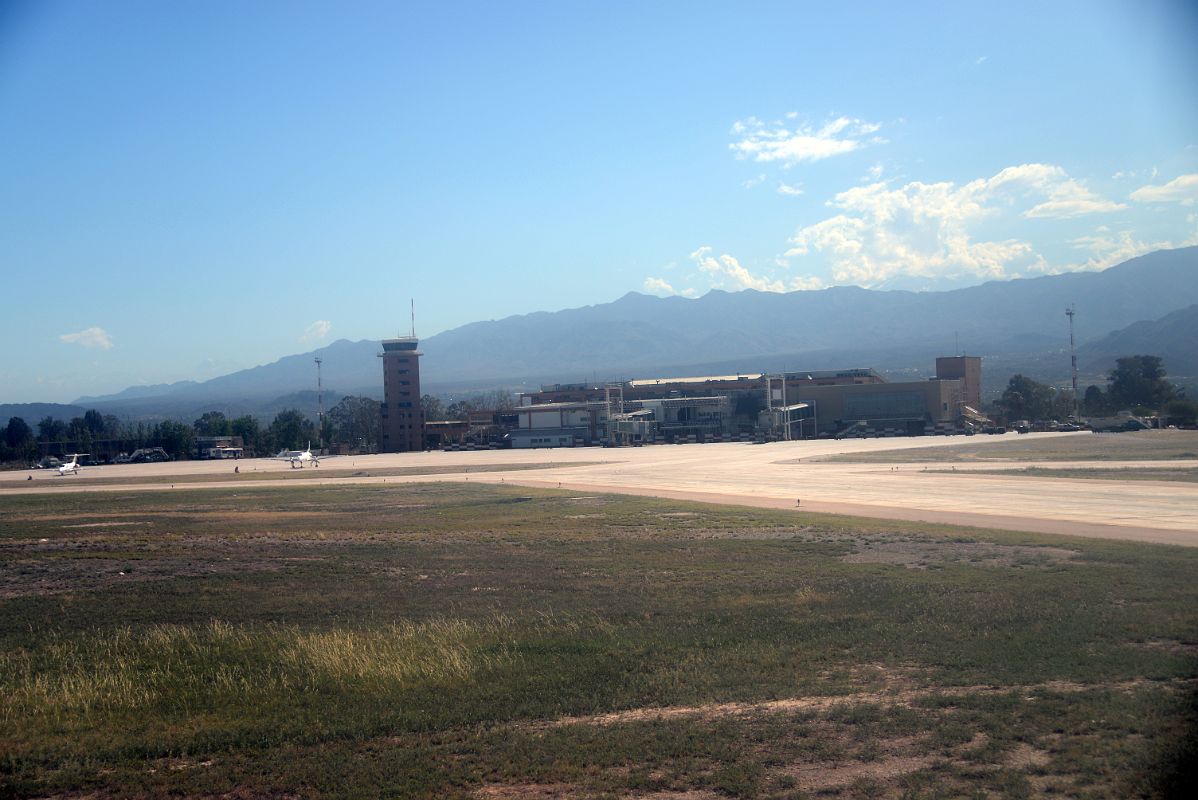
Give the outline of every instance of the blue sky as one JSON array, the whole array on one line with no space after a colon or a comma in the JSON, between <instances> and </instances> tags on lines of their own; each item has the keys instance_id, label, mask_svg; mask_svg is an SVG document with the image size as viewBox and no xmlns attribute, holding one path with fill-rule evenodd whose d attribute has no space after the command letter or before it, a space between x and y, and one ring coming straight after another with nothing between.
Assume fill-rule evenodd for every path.
<instances>
[{"instance_id":1,"label":"blue sky","mask_svg":"<svg viewBox=\"0 0 1198 800\"><path fill-rule=\"evenodd\" d=\"M0 0L0 267L2 271L0 402L63 401L140 384L211 377L342 339L382 338L406 331L411 297L421 337L476 320L611 301L630 291L694 296L717 289L808 290L839 284L938 290L993 279L1102 268L1151 249L1198 243L1198 12L1187 2L921 3L671 3L72 2Z\"/></svg>"}]
</instances>

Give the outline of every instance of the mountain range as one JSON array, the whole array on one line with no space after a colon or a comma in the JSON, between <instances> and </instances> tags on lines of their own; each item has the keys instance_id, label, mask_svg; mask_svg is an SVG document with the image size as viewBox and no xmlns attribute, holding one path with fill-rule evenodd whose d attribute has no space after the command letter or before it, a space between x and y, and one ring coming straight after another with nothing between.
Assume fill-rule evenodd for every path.
<instances>
[{"instance_id":1,"label":"mountain range","mask_svg":"<svg viewBox=\"0 0 1198 800\"><path fill-rule=\"evenodd\" d=\"M555 312L542 312L468 324L421 340L423 391L444 394L554 382L764 371L873 367L893 377L930 375L935 356L962 352L983 356L984 390L999 389L1013 372L1064 384L1069 376L1069 329L1065 309L1074 306L1079 357L1085 382L1099 382L1116 357L1139 353L1161 354L1171 375L1189 380L1198 375L1194 344L1198 339L1198 246L1146 254L1100 272L1081 272L1003 281L943 292L877 291L852 286L786 293L713 291L696 299L630 293L613 302ZM209 409L265 415L288 404L315 409L315 355L321 355L326 409L343 393L382 397L378 340L338 341L320 349L205 381L133 387L112 395L79 398L70 408L86 407L126 416L192 416Z\"/></svg>"}]
</instances>

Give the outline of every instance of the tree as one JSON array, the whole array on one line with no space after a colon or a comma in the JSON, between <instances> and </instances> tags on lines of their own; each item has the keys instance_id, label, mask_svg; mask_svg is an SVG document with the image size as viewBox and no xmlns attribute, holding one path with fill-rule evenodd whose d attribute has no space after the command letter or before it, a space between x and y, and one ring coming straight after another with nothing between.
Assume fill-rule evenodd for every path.
<instances>
[{"instance_id":1,"label":"tree","mask_svg":"<svg viewBox=\"0 0 1198 800\"><path fill-rule=\"evenodd\" d=\"M231 434L241 438L243 447L256 454L270 453L270 449L263 440L263 433L256 418L246 415L233 419L229 424Z\"/></svg>"},{"instance_id":2,"label":"tree","mask_svg":"<svg viewBox=\"0 0 1198 800\"><path fill-rule=\"evenodd\" d=\"M315 425L301 412L295 409L288 409L279 413L272 422L270 426L270 432L277 447L290 450L303 449L308 442L317 440Z\"/></svg>"},{"instance_id":3,"label":"tree","mask_svg":"<svg viewBox=\"0 0 1198 800\"><path fill-rule=\"evenodd\" d=\"M458 400L450 403L445 409L444 418L450 420L467 420L470 412L474 408L471 400Z\"/></svg>"},{"instance_id":4,"label":"tree","mask_svg":"<svg viewBox=\"0 0 1198 800\"><path fill-rule=\"evenodd\" d=\"M1193 426L1198 424L1198 401L1188 400L1181 397L1167 402L1164 407L1167 423L1182 426Z\"/></svg>"},{"instance_id":5,"label":"tree","mask_svg":"<svg viewBox=\"0 0 1198 800\"><path fill-rule=\"evenodd\" d=\"M33 432L29 425L20 417L11 417L8 421L4 434L4 440L7 445L14 450L24 448L27 444L33 440Z\"/></svg>"},{"instance_id":6,"label":"tree","mask_svg":"<svg viewBox=\"0 0 1198 800\"><path fill-rule=\"evenodd\" d=\"M381 436L381 427L380 402L371 398L362 396L346 396L326 415L326 422L331 424L332 434L329 441L365 449L377 444Z\"/></svg>"},{"instance_id":7,"label":"tree","mask_svg":"<svg viewBox=\"0 0 1198 800\"><path fill-rule=\"evenodd\" d=\"M32 429L22 418L13 416L9 420L6 427L0 430L0 460L18 460L30 461L36 458L37 448Z\"/></svg>"},{"instance_id":8,"label":"tree","mask_svg":"<svg viewBox=\"0 0 1198 800\"><path fill-rule=\"evenodd\" d=\"M126 435L126 427L119 418L111 414L105 414L103 417L103 429L107 437L112 438L124 438Z\"/></svg>"},{"instance_id":9,"label":"tree","mask_svg":"<svg viewBox=\"0 0 1198 800\"><path fill-rule=\"evenodd\" d=\"M1057 390L1054 388L1050 387L1053 393L1050 404L1050 409L1048 417L1055 420L1060 420L1068 418L1073 415L1073 402L1074 396L1072 390L1068 389Z\"/></svg>"},{"instance_id":10,"label":"tree","mask_svg":"<svg viewBox=\"0 0 1198 800\"><path fill-rule=\"evenodd\" d=\"M192 427L172 420L165 420L157 424L150 438L150 444L164 449L173 457L177 457L190 454L194 446L195 435Z\"/></svg>"},{"instance_id":11,"label":"tree","mask_svg":"<svg viewBox=\"0 0 1198 800\"><path fill-rule=\"evenodd\" d=\"M48 442L64 441L67 431L67 427L65 423L50 416L46 416L39 421L38 426L38 437L39 441Z\"/></svg>"},{"instance_id":12,"label":"tree","mask_svg":"<svg viewBox=\"0 0 1198 800\"><path fill-rule=\"evenodd\" d=\"M436 421L445 419L445 406L438 397L428 394L421 396L421 404L424 421Z\"/></svg>"},{"instance_id":13,"label":"tree","mask_svg":"<svg viewBox=\"0 0 1198 800\"><path fill-rule=\"evenodd\" d=\"M1091 385L1086 388L1082 401L1082 408L1085 413L1092 415L1100 415L1108 412L1108 399L1100 387L1095 385Z\"/></svg>"},{"instance_id":14,"label":"tree","mask_svg":"<svg viewBox=\"0 0 1198 800\"><path fill-rule=\"evenodd\" d=\"M86 411L82 419L83 425L92 439L103 436L106 432L105 427L105 420L102 414L94 409Z\"/></svg>"},{"instance_id":15,"label":"tree","mask_svg":"<svg viewBox=\"0 0 1198 800\"><path fill-rule=\"evenodd\" d=\"M200 436L228 436L231 432L230 423L221 411L208 411L203 414L193 424L196 434Z\"/></svg>"},{"instance_id":16,"label":"tree","mask_svg":"<svg viewBox=\"0 0 1198 800\"><path fill-rule=\"evenodd\" d=\"M67 423L66 430L66 439L74 442L76 446L82 451L90 450L93 438L91 431L84 417L74 417Z\"/></svg>"},{"instance_id":17,"label":"tree","mask_svg":"<svg viewBox=\"0 0 1198 800\"><path fill-rule=\"evenodd\" d=\"M1116 359L1116 366L1108 375L1109 384L1108 396L1112 405L1120 409L1140 408L1159 409L1168 401L1177 396L1177 389L1165 379L1166 374L1162 359L1156 356L1136 355Z\"/></svg>"},{"instance_id":18,"label":"tree","mask_svg":"<svg viewBox=\"0 0 1198 800\"><path fill-rule=\"evenodd\" d=\"M1051 414L1054 391L1052 387L1038 382L1019 374L1012 376L998 403L1006 410L1009 419L1014 420L1025 419L1029 420L1044 419Z\"/></svg>"},{"instance_id":19,"label":"tree","mask_svg":"<svg viewBox=\"0 0 1198 800\"><path fill-rule=\"evenodd\" d=\"M484 396L485 409L503 411L510 410L516 406L516 399L514 394L511 390L504 388L500 388L489 394Z\"/></svg>"}]
</instances>

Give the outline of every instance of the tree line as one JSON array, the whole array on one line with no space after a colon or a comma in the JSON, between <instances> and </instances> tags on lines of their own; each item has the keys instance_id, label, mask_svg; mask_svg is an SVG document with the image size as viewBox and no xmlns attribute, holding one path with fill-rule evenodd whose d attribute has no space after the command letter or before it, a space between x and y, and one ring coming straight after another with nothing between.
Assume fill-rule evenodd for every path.
<instances>
[{"instance_id":1,"label":"tree line","mask_svg":"<svg viewBox=\"0 0 1198 800\"><path fill-rule=\"evenodd\" d=\"M190 424L174 420L146 421L127 421L93 409L66 422L47 415L36 423L36 429L20 417L11 417L0 433L0 462L34 462L39 456L39 444L69 443L81 452L90 452L97 442L118 442L122 450L159 447L175 458L194 456L198 437L236 436L241 438L247 455L270 455L283 449L303 449L309 442L342 445L367 450L377 447L381 425L379 401L367 397L346 396L325 415L320 430L312 419L297 409L282 410L267 424L253 415L245 415L230 419L221 411L207 411Z\"/></svg>"},{"instance_id":2,"label":"tree line","mask_svg":"<svg viewBox=\"0 0 1198 800\"><path fill-rule=\"evenodd\" d=\"M380 401L365 396L345 396L318 422L296 408L281 411L267 424L250 414L229 419L221 410L206 411L190 425L176 420L146 421L126 421L93 409L66 422L47 415L33 426L20 417L11 417L0 431L0 462L32 463L39 457L39 444L70 443L81 452L89 452L98 441L119 441L124 450L159 447L175 458L194 456L198 437L240 436L247 455L260 456L271 455L281 450L296 450L320 442L328 446L342 446L367 452L377 449L381 434ZM426 394L420 399L425 420L467 419L475 411L512 408L515 397L506 389L448 401Z\"/></svg>"},{"instance_id":3,"label":"tree line","mask_svg":"<svg viewBox=\"0 0 1198 800\"><path fill-rule=\"evenodd\" d=\"M1167 380L1167 374L1162 358L1150 355L1136 355L1118 358L1115 367L1108 372L1106 389L1095 385L1088 386L1079 400L1080 413L1086 416L1107 416L1125 410L1142 415L1158 413L1174 424L1185 425L1198 424L1198 402L1186 398L1184 389ZM1073 393L1038 382L1021 374L1011 376L1006 388L995 404L1010 420L1063 420L1073 415Z\"/></svg>"}]
</instances>

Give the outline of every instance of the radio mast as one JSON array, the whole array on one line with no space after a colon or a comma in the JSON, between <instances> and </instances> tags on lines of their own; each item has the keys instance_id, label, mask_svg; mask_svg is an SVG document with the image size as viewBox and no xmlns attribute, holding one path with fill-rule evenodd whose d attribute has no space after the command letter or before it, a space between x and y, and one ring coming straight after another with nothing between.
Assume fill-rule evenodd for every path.
<instances>
[{"instance_id":1,"label":"radio mast","mask_svg":"<svg viewBox=\"0 0 1198 800\"><path fill-rule=\"evenodd\" d=\"M1070 344L1072 375L1073 405L1073 419L1074 423L1080 423L1079 410L1078 383L1078 372L1076 351L1075 346L1074 325L1075 305L1071 305L1065 312L1069 320L1070 334Z\"/></svg>"},{"instance_id":2,"label":"radio mast","mask_svg":"<svg viewBox=\"0 0 1198 800\"><path fill-rule=\"evenodd\" d=\"M317 354L315 361L317 372L318 402L318 448L323 450L323 401L321 370L322 361L321 357Z\"/></svg>"}]
</instances>

